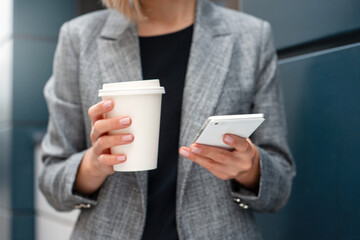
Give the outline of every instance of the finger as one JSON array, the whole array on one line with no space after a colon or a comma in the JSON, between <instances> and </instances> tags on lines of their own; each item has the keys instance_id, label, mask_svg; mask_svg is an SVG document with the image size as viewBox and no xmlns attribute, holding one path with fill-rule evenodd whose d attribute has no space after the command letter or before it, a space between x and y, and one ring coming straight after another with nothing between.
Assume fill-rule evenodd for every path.
<instances>
[{"instance_id":1,"label":"finger","mask_svg":"<svg viewBox=\"0 0 360 240\"><path fill-rule=\"evenodd\" d=\"M231 151L222 148L204 145L198 144L193 144L189 147L191 152L200 156L204 156L213 160L221 164L222 164L221 169L218 170L220 175L224 176L219 178L223 179L225 178L227 179L231 179L235 177L239 174L239 171L243 171L247 170L249 165L248 161L244 161L241 154Z\"/></svg>"},{"instance_id":2,"label":"finger","mask_svg":"<svg viewBox=\"0 0 360 240\"><path fill-rule=\"evenodd\" d=\"M196 163L197 163L205 168L210 171L216 170L219 166L220 164L213 160L212 159L197 155L193 153L191 153L190 149L185 147L181 147L179 150L179 153L183 156Z\"/></svg>"},{"instance_id":3,"label":"finger","mask_svg":"<svg viewBox=\"0 0 360 240\"><path fill-rule=\"evenodd\" d=\"M225 149L217 147L204 145L200 144L192 144L190 147L190 151L195 154L197 155L206 157L211 159L219 163L224 164L228 163L228 162L233 160L233 153Z\"/></svg>"},{"instance_id":4,"label":"finger","mask_svg":"<svg viewBox=\"0 0 360 240\"><path fill-rule=\"evenodd\" d=\"M100 163L107 166L111 166L122 163L126 161L126 155L122 154L117 155L103 154L101 155L100 155L98 159L99 159Z\"/></svg>"},{"instance_id":5,"label":"finger","mask_svg":"<svg viewBox=\"0 0 360 240\"><path fill-rule=\"evenodd\" d=\"M218 163L209 158L204 157L191 153L190 149L186 147L181 147L179 150L180 155L181 155L198 164L206 169L214 175L219 178L223 180L230 179L228 175L228 174L225 173L224 169L224 165Z\"/></svg>"},{"instance_id":6,"label":"finger","mask_svg":"<svg viewBox=\"0 0 360 240\"><path fill-rule=\"evenodd\" d=\"M234 135L230 134L225 134L223 137L223 139L224 143L236 149L237 151L242 152L248 152L251 150L251 146L247 139Z\"/></svg>"},{"instance_id":7,"label":"finger","mask_svg":"<svg viewBox=\"0 0 360 240\"><path fill-rule=\"evenodd\" d=\"M103 115L104 114L112 110L112 109L114 105L112 101L110 100L104 100L90 107L88 111L88 114L91 120L92 124L93 125L98 119L102 119Z\"/></svg>"},{"instance_id":8,"label":"finger","mask_svg":"<svg viewBox=\"0 0 360 240\"><path fill-rule=\"evenodd\" d=\"M114 130L123 129L129 127L131 124L131 118L127 116L123 116L125 117L106 119L98 120L94 123L91 134L90 136L92 141L95 142L99 137L108 132Z\"/></svg>"},{"instance_id":9,"label":"finger","mask_svg":"<svg viewBox=\"0 0 360 240\"><path fill-rule=\"evenodd\" d=\"M117 135L105 135L100 137L93 146L94 153L98 156L102 154L105 150L115 146L124 145L133 142L134 138L135 137L131 134L121 134Z\"/></svg>"}]
</instances>

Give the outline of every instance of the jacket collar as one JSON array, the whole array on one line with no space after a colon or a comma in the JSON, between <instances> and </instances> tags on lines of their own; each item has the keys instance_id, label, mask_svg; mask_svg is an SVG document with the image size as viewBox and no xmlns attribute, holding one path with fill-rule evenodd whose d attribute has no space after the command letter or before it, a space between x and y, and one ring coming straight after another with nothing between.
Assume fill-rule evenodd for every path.
<instances>
[{"instance_id":1,"label":"jacket collar","mask_svg":"<svg viewBox=\"0 0 360 240\"><path fill-rule=\"evenodd\" d=\"M210 116L214 114L217 103L220 97L231 59L233 44L233 39L221 11L213 4L205 0L197 0L196 13L193 36L184 89L183 98L179 146L189 146L204 121ZM142 79L142 73L137 32L135 23L126 19L115 11L111 11L101 33L101 37L98 41L98 51L103 82L132 81ZM177 218L181 215L181 210L183 203L183 197L185 193L185 186L194 162L179 156L177 191ZM144 209L146 208L147 190L147 172L136 172L135 174L142 193L142 205Z\"/></svg>"},{"instance_id":2,"label":"jacket collar","mask_svg":"<svg viewBox=\"0 0 360 240\"><path fill-rule=\"evenodd\" d=\"M126 18L117 11L115 10L110 10L110 13L101 32L100 37L105 39L112 40L119 40L122 36L126 29L131 28L136 28L136 24L130 20Z\"/></svg>"}]
</instances>

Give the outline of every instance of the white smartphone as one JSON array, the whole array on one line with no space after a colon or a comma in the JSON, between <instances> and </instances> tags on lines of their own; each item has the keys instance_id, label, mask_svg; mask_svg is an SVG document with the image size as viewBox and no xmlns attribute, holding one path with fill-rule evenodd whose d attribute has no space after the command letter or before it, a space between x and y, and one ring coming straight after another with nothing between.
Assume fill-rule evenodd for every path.
<instances>
[{"instance_id":1,"label":"white smartphone","mask_svg":"<svg viewBox=\"0 0 360 240\"><path fill-rule=\"evenodd\" d=\"M228 149L233 149L228 145L223 142L223 135L227 133L233 134L244 138L248 138L261 124L265 119L264 114L260 113L261 114L250 114L232 115L212 116L208 118L196 136L193 142L196 143L214 146L220 147Z\"/></svg>"}]
</instances>

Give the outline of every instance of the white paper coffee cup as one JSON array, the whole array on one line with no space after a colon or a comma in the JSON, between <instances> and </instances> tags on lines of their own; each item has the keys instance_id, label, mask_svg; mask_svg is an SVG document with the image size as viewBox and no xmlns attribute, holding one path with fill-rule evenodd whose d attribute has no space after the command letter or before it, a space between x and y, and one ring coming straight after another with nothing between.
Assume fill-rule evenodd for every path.
<instances>
[{"instance_id":1,"label":"white paper coffee cup","mask_svg":"<svg viewBox=\"0 0 360 240\"><path fill-rule=\"evenodd\" d=\"M134 141L129 144L116 146L111 148L111 154L126 154L127 160L123 163L114 165L114 170L126 172L133 171L142 171L154 169L157 167L159 137L162 93L163 95L165 92L164 88L159 85L159 80L148 80L124 82L103 84L103 88L99 91L99 96L104 100L112 100L115 108L106 114L106 118L112 118L122 116L130 116L132 120L132 124L127 128L109 132L109 134L117 134L132 133L134 136Z\"/></svg>"}]
</instances>

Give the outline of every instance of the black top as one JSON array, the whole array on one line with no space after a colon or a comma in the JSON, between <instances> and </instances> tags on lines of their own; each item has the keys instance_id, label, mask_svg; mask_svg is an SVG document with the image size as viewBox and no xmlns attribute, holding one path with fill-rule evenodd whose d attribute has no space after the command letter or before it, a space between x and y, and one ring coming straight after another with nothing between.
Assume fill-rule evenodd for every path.
<instances>
[{"instance_id":1,"label":"black top","mask_svg":"<svg viewBox=\"0 0 360 240\"><path fill-rule=\"evenodd\" d=\"M175 203L176 205L176 189L179 139L180 121L181 115L182 97L191 43L192 37L193 25L180 31L164 35L149 37L139 37L141 61L142 67L143 79L159 79L161 86L164 86L166 92L162 97L162 102L159 145L158 165L156 170L149 171L148 180L148 195L146 219L144 232L142 240L158 240L167 240L178 239L176 224Z\"/></svg>"}]
</instances>

